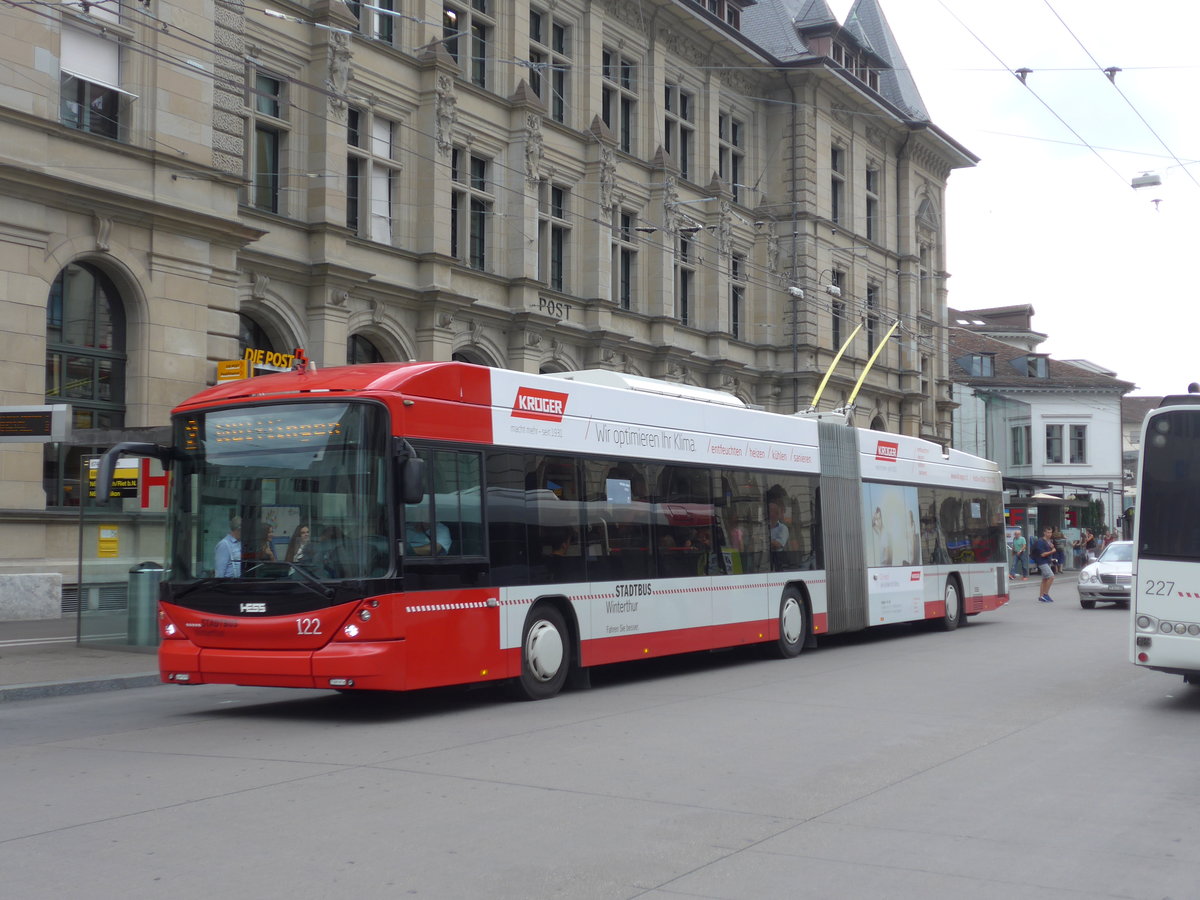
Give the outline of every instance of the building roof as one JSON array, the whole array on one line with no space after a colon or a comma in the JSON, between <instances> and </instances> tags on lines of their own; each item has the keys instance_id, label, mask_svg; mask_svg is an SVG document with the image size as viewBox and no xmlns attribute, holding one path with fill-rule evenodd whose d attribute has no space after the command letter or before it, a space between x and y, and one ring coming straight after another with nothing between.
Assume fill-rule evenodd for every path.
<instances>
[{"instance_id":1,"label":"building roof","mask_svg":"<svg viewBox=\"0 0 1200 900\"><path fill-rule=\"evenodd\" d=\"M839 26L838 21L824 0L802 0L802 7L793 20L798 28L809 28L826 25Z\"/></svg>"},{"instance_id":2,"label":"building roof","mask_svg":"<svg viewBox=\"0 0 1200 900\"><path fill-rule=\"evenodd\" d=\"M840 32L842 39L852 43L882 59L886 66L879 70L879 95L912 121L928 123L930 118L904 57L877 0L856 0L844 25L840 25L825 0L759 0L742 11L741 32L762 50L782 63L820 59L809 48L801 32Z\"/></svg>"},{"instance_id":3,"label":"building roof","mask_svg":"<svg viewBox=\"0 0 1200 900\"><path fill-rule=\"evenodd\" d=\"M1121 402L1121 415L1122 423L1126 425L1140 424L1148 413L1159 405L1164 398L1160 396L1123 396Z\"/></svg>"},{"instance_id":4,"label":"building roof","mask_svg":"<svg viewBox=\"0 0 1200 900\"><path fill-rule=\"evenodd\" d=\"M877 0L856 0L847 17L845 28L867 49L871 50L884 60L889 67L879 72L881 94L916 120L930 122L930 116L897 42Z\"/></svg>"},{"instance_id":5,"label":"building roof","mask_svg":"<svg viewBox=\"0 0 1200 900\"><path fill-rule=\"evenodd\" d=\"M1032 318L1035 313L1034 308L1030 303L969 310L960 310L952 308L947 309L948 319L958 325L976 330L989 331L1002 330L1006 331L1017 329L1032 331Z\"/></svg>"},{"instance_id":6,"label":"building roof","mask_svg":"<svg viewBox=\"0 0 1200 900\"><path fill-rule=\"evenodd\" d=\"M795 24L799 16L808 14L807 8L815 3L824 7L824 0L760 0L742 11L741 32L751 41L775 59L785 62L812 57L807 45L802 39Z\"/></svg>"},{"instance_id":7,"label":"building roof","mask_svg":"<svg viewBox=\"0 0 1200 900\"><path fill-rule=\"evenodd\" d=\"M1135 384L1117 378L1094 367L1053 359L1046 354L1032 353L1024 348L963 327L951 326L948 331L949 369L951 381L977 388L1003 389L1013 391L1056 391L1067 390L1117 392L1124 393L1133 389ZM993 362L993 375L973 375L963 364L964 359L974 355L991 355ZM1047 378L1029 377L1027 368L1018 364L1031 356L1047 358Z\"/></svg>"}]
</instances>

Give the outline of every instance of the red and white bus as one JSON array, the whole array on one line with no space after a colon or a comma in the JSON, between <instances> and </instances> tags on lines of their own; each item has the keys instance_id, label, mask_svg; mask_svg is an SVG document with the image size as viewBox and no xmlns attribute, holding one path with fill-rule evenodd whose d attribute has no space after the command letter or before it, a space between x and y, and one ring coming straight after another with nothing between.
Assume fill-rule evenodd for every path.
<instances>
[{"instance_id":1,"label":"red and white bus","mask_svg":"<svg viewBox=\"0 0 1200 900\"><path fill-rule=\"evenodd\" d=\"M1000 473L995 464L918 439L849 427L844 416L797 417L752 410L726 393L600 371L534 375L457 363L371 364L257 377L208 388L173 411L173 447L125 443L110 450L101 464L100 484L119 456L146 455L162 458L172 474L169 548L160 599L162 680L177 684L223 683L350 690L396 690L510 679L530 698L548 698L601 664L759 643L783 657L797 656L820 636L888 623L928 620L945 630L1008 601Z\"/></svg>"}]
</instances>

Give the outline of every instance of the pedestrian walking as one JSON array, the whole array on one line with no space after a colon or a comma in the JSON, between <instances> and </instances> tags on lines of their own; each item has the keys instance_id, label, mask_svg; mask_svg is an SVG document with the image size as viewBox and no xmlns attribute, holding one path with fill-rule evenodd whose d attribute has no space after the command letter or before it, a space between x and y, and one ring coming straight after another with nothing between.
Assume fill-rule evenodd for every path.
<instances>
[{"instance_id":1,"label":"pedestrian walking","mask_svg":"<svg viewBox=\"0 0 1200 900\"><path fill-rule=\"evenodd\" d=\"M1016 579L1019 573L1021 580L1026 580L1028 566L1026 553L1028 548L1027 540L1020 532L1013 537L1012 548L1013 553L1010 571L1010 579Z\"/></svg>"},{"instance_id":2,"label":"pedestrian walking","mask_svg":"<svg viewBox=\"0 0 1200 900\"><path fill-rule=\"evenodd\" d=\"M1033 561L1042 577L1040 588L1039 601L1046 603L1054 602L1049 595L1049 591L1054 579L1054 565L1058 552L1053 539L1054 529L1048 526L1043 529L1042 536L1034 540L1032 552Z\"/></svg>"}]
</instances>

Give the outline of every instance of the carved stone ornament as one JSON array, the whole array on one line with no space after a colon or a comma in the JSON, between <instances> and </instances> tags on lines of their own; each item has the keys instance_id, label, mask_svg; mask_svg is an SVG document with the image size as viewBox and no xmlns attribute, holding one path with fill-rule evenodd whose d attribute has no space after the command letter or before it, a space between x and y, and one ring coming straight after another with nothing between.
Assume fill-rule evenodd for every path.
<instances>
[{"instance_id":1,"label":"carved stone ornament","mask_svg":"<svg viewBox=\"0 0 1200 900\"><path fill-rule=\"evenodd\" d=\"M705 66L711 62L710 55L704 47L677 31L663 27L660 32L664 46L672 53L682 58L694 66Z\"/></svg>"},{"instance_id":2,"label":"carved stone ornament","mask_svg":"<svg viewBox=\"0 0 1200 900\"><path fill-rule=\"evenodd\" d=\"M780 237L773 231L767 235L767 267L769 273L775 275L779 274L780 244Z\"/></svg>"},{"instance_id":3,"label":"carved stone ornament","mask_svg":"<svg viewBox=\"0 0 1200 900\"><path fill-rule=\"evenodd\" d=\"M733 67L722 63L718 71L718 78L723 85L738 93L748 96L753 96L756 90L754 81L746 75L742 69Z\"/></svg>"},{"instance_id":4,"label":"carved stone ornament","mask_svg":"<svg viewBox=\"0 0 1200 900\"><path fill-rule=\"evenodd\" d=\"M675 176L667 176L665 180L663 203L664 204L663 221L664 232L675 233L678 224L679 206L679 200Z\"/></svg>"},{"instance_id":5,"label":"carved stone ornament","mask_svg":"<svg viewBox=\"0 0 1200 900\"><path fill-rule=\"evenodd\" d=\"M329 107L336 120L343 121L347 110L346 96L348 83L352 76L352 52L349 34L334 31L330 33L328 43L328 73L326 85L331 94L329 98Z\"/></svg>"},{"instance_id":6,"label":"carved stone ornament","mask_svg":"<svg viewBox=\"0 0 1200 900\"><path fill-rule=\"evenodd\" d=\"M732 204L726 200L722 200L720 207L720 218L717 233L719 254L727 257L732 251Z\"/></svg>"},{"instance_id":7,"label":"carved stone ornament","mask_svg":"<svg viewBox=\"0 0 1200 900\"><path fill-rule=\"evenodd\" d=\"M348 290L342 289L331 289L329 293L329 305L341 308L347 305L350 295Z\"/></svg>"},{"instance_id":8,"label":"carved stone ornament","mask_svg":"<svg viewBox=\"0 0 1200 900\"><path fill-rule=\"evenodd\" d=\"M448 156L452 148L454 131L457 120L457 98L454 92L454 81L448 74L438 74L436 81L435 120L435 141L437 149L441 155Z\"/></svg>"},{"instance_id":9,"label":"carved stone ornament","mask_svg":"<svg viewBox=\"0 0 1200 900\"><path fill-rule=\"evenodd\" d=\"M438 327L447 328L454 322L454 314L451 312L441 312L437 314L436 321Z\"/></svg>"},{"instance_id":10,"label":"carved stone ornament","mask_svg":"<svg viewBox=\"0 0 1200 900\"><path fill-rule=\"evenodd\" d=\"M607 0L606 7L609 16L644 33L649 29L641 6L627 0Z\"/></svg>"},{"instance_id":11,"label":"carved stone ornament","mask_svg":"<svg viewBox=\"0 0 1200 900\"><path fill-rule=\"evenodd\" d=\"M541 345L542 341L542 337L540 334L533 332L526 333L526 345L532 348L535 348Z\"/></svg>"},{"instance_id":12,"label":"carved stone ornament","mask_svg":"<svg viewBox=\"0 0 1200 900\"><path fill-rule=\"evenodd\" d=\"M268 292L270 281L270 277L261 273L256 272L251 275L253 279L251 291L252 297L257 300L262 300L266 298Z\"/></svg>"},{"instance_id":13,"label":"carved stone ornament","mask_svg":"<svg viewBox=\"0 0 1200 900\"><path fill-rule=\"evenodd\" d=\"M109 252L112 226L112 219L95 213L94 220L96 235L96 250L102 252Z\"/></svg>"},{"instance_id":14,"label":"carved stone ornament","mask_svg":"<svg viewBox=\"0 0 1200 900\"><path fill-rule=\"evenodd\" d=\"M525 153L526 181L531 186L537 186L540 182L542 175L541 171L545 153L541 117L531 113L526 115L526 144Z\"/></svg>"},{"instance_id":15,"label":"carved stone ornament","mask_svg":"<svg viewBox=\"0 0 1200 900\"><path fill-rule=\"evenodd\" d=\"M611 215L615 200L616 172L615 155L613 149L603 144L600 151L600 197L601 213L606 219Z\"/></svg>"}]
</instances>

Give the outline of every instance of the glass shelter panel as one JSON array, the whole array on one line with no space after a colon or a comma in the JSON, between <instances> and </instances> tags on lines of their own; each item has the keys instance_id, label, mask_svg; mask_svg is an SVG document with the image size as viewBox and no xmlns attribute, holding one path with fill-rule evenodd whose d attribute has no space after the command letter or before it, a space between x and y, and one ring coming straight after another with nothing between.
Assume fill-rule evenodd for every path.
<instances>
[{"instance_id":1,"label":"glass shelter panel","mask_svg":"<svg viewBox=\"0 0 1200 900\"><path fill-rule=\"evenodd\" d=\"M157 602L163 573L168 479L156 459L122 458L115 469L113 485L108 498L96 498L95 486L98 456L83 456L79 471L80 485L87 485L80 508L78 584L64 587L65 602L76 606L78 639L81 644L124 649L151 650L158 645Z\"/></svg>"}]
</instances>

